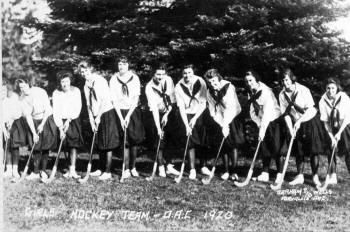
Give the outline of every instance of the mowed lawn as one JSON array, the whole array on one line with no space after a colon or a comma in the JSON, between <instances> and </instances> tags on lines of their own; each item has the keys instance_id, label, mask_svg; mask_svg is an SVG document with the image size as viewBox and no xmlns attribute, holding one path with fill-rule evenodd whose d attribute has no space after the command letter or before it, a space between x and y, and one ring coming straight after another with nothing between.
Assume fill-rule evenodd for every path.
<instances>
[{"instance_id":1,"label":"mowed lawn","mask_svg":"<svg viewBox=\"0 0 350 232\"><path fill-rule=\"evenodd\" d=\"M46 184L35 181L25 181L21 183L11 183L9 179L4 181L4 213L5 227L7 231L141 231L149 230L176 231L277 231L350 231L350 176L345 166L343 157L339 163L338 174L339 185L329 187L330 191L321 193L317 191L311 184L310 168L307 163L307 184L298 187L294 187L284 184L282 189L290 192L273 192L268 185L252 181L249 185L243 188L236 188L231 181L221 181L218 176L223 172L220 161L216 176L208 186L203 185L200 180L204 176L198 175L198 181L189 181L187 171L180 184L174 184L174 177L163 178L157 177L151 182L146 182L145 177L149 175L153 165L152 160L148 158L154 156L146 154L138 158L137 166L142 177L129 179L123 183L119 183L121 164L120 156L113 159L113 180L104 182L91 178L84 186L71 179L64 179L61 172L57 172L56 179L52 183ZM251 159L240 158L239 163L240 168L239 175L244 179L249 167ZM286 180L291 180L294 176L296 171L294 157L289 162ZM87 154L80 154L78 170L83 174L87 161ZM320 164L320 177L323 182L326 172L326 158L322 157ZM260 159L256 164L254 176L260 174L262 165ZM66 161L62 156L59 167L62 169L66 167ZM176 168L180 169L181 159L177 159ZM21 164L23 165L28 156L22 156ZM52 158L48 167L51 168L53 163ZM293 202L287 197L295 197ZM292 192L296 188L299 192Z\"/></svg>"}]
</instances>

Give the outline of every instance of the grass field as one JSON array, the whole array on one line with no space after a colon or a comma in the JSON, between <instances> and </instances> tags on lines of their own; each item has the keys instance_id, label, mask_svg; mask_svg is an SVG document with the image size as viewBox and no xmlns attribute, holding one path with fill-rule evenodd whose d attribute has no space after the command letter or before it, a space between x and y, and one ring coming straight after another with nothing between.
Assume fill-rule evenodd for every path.
<instances>
[{"instance_id":1,"label":"grass field","mask_svg":"<svg viewBox=\"0 0 350 232\"><path fill-rule=\"evenodd\" d=\"M199 181L189 181L187 172L180 184L174 184L173 178L164 178L156 177L153 182L147 182L144 177L150 174L152 167L152 161L143 156L138 159L137 166L141 174L140 178L127 179L125 183L119 183L121 160L114 158L114 164L113 180L105 182L90 178L87 184L82 185L73 180L65 180L59 172L53 183L46 185L37 181L25 181L19 184L12 183L8 180L4 180L4 217L6 231L143 231L147 230L172 231L319 231L350 231L350 177L345 167L343 159L339 162L338 177L339 185L329 187L330 191L322 193L316 192L310 181L304 185L294 188L285 184L283 188L284 192L273 192L268 185L256 182L252 182L244 188L234 187L231 181L222 181L216 176L209 185L205 186ZM239 161L240 168L239 175L243 177L247 174L250 161L243 158ZM286 180L291 180L295 174L295 160L291 158ZM326 170L326 159L322 156L319 174L323 182ZM86 153L80 156L78 170L84 170L86 166ZM257 162L254 176L260 173L261 163ZM291 201L285 197L295 197L302 201ZM61 169L65 166L65 159L60 159ZM180 168L180 159L176 163L176 167ZM22 157L21 164L25 161L27 157ZM222 171L220 165L217 174ZM307 179L311 180L310 175L306 175ZM198 179L204 177L198 174ZM306 172L310 174L310 168Z\"/></svg>"}]
</instances>

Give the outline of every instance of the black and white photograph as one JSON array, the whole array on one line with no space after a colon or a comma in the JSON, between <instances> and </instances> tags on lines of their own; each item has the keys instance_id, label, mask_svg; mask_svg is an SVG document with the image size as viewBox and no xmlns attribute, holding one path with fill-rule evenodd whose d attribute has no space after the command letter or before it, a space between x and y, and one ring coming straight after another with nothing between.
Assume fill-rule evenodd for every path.
<instances>
[{"instance_id":1,"label":"black and white photograph","mask_svg":"<svg viewBox=\"0 0 350 232\"><path fill-rule=\"evenodd\" d=\"M1 50L0 159L0 231L16 232L131 231L339 231L350 232L350 0L1 0Z\"/></svg>"}]
</instances>

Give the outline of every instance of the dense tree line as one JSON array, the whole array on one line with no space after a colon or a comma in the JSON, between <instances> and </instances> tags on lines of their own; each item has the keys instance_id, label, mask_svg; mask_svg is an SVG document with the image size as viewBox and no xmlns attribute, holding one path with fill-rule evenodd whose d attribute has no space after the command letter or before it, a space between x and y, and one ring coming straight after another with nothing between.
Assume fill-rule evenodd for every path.
<instances>
[{"instance_id":1,"label":"dense tree line","mask_svg":"<svg viewBox=\"0 0 350 232\"><path fill-rule=\"evenodd\" d=\"M242 93L243 87L242 77L248 68L254 68L266 83L275 88L276 93L280 88L277 80L282 67L291 67L301 82L311 88L317 101L323 87L322 82L330 76L340 78L345 87L350 86L350 43L339 38L340 32L330 29L328 23L350 11L341 7L336 0L157 0L153 1L141 0L47 0L51 9L50 20L43 22L29 16L21 21L21 25L30 28L34 28L43 32L43 41L39 51L41 55L35 59L28 55L25 63L35 68L34 74L43 73L49 84L47 88L50 94L56 86L55 75L62 68L74 70L81 59L90 59L96 68L108 79L116 69L115 58L124 55L130 58L133 68L140 77L142 84L146 83L152 75L152 67L160 61L168 64L169 72L176 82L181 76L181 66L193 62L200 76L208 69L214 67L235 84L243 106L246 99ZM82 78L77 78L76 86L82 87L83 83ZM2 53L8 54L13 47L4 47ZM4 37L6 44L11 44L11 38Z\"/></svg>"},{"instance_id":2,"label":"dense tree line","mask_svg":"<svg viewBox=\"0 0 350 232\"><path fill-rule=\"evenodd\" d=\"M190 0L158 1L123 0L48 0L51 11L51 22L43 23L27 20L26 24L44 31L44 38L47 42L42 50L43 58L36 62L37 67L51 74L47 78L53 78L54 72L62 67L73 68L81 58L90 58L97 67L107 75L115 70L114 58L124 54L130 58L143 82L148 80L152 72L152 66L159 61L168 63L170 72L176 80L179 76L181 66L186 63L193 63L201 74L210 67L216 67L226 76L239 79L247 68L255 68L262 76L263 80L271 83L276 80L280 67L291 66L299 78L312 85L318 93L319 82L330 76L342 78L344 84L349 77L349 56L350 46L348 42L338 38L339 33L327 27L327 23L346 13L347 9L338 8L337 1L322 0L318 1L292 0Z\"/></svg>"}]
</instances>

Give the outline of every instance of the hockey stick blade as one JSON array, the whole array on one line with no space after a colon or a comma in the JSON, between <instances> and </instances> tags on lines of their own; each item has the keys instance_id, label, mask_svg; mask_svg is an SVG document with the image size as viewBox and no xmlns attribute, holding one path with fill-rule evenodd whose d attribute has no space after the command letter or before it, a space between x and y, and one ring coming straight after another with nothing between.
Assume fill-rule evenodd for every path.
<instances>
[{"instance_id":1,"label":"hockey stick blade","mask_svg":"<svg viewBox=\"0 0 350 232\"><path fill-rule=\"evenodd\" d=\"M249 170L247 177L243 182L234 181L234 185L238 187L243 187L249 184L249 183L251 179L253 174L253 170Z\"/></svg>"}]
</instances>

